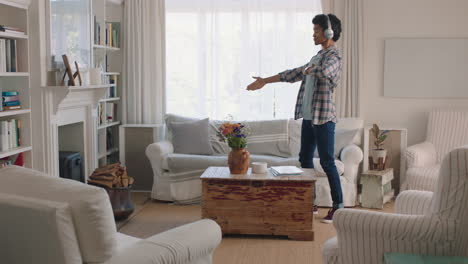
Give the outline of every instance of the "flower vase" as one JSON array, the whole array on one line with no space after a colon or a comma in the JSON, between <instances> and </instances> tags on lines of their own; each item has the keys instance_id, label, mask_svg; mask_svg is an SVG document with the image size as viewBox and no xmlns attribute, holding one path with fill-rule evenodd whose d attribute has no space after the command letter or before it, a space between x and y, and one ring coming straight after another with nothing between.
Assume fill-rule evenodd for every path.
<instances>
[{"instance_id":1,"label":"flower vase","mask_svg":"<svg viewBox=\"0 0 468 264\"><path fill-rule=\"evenodd\" d=\"M228 164L230 171L231 174L246 174L248 170L250 158L250 153L244 148L232 148L229 154L228 159Z\"/></svg>"}]
</instances>

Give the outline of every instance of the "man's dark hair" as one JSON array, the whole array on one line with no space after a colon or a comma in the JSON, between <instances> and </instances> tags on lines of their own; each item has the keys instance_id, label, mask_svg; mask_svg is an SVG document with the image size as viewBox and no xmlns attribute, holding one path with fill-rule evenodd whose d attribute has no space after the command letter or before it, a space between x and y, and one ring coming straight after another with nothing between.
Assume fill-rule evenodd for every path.
<instances>
[{"instance_id":1,"label":"man's dark hair","mask_svg":"<svg viewBox=\"0 0 468 264\"><path fill-rule=\"evenodd\" d=\"M332 39L336 42L340 37L341 33L341 21L336 16L332 14L327 14L330 19L331 26L334 33L334 35ZM327 15L323 14L318 14L320 15L316 15L311 22L315 25L319 25L324 31L328 28Z\"/></svg>"}]
</instances>

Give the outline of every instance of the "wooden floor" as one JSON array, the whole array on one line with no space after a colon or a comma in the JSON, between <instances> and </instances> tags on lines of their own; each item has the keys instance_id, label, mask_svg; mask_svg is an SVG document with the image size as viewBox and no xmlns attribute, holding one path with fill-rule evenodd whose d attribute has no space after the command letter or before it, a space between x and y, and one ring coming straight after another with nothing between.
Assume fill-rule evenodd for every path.
<instances>
[{"instance_id":1,"label":"wooden floor","mask_svg":"<svg viewBox=\"0 0 468 264\"><path fill-rule=\"evenodd\" d=\"M239 235L241 236L228 235L224 236L220 245L216 250L214 256L214 264L291 264L295 263L300 264L317 264L322 263L321 254L321 250L325 241L330 238L336 235L333 225L320 223L320 219L326 215L328 208L319 208L319 214L314 220L315 241L307 242L290 240L285 237L261 236L255 236ZM117 223L120 232L133 236L141 238L146 238L178 226L195 221L201 218L201 212L200 205L190 205L186 206L176 205L150 200L150 193L132 193L133 199L136 206L136 211L127 220ZM383 212L393 212L394 203L392 202L385 205Z\"/></svg>"}]
</instances>

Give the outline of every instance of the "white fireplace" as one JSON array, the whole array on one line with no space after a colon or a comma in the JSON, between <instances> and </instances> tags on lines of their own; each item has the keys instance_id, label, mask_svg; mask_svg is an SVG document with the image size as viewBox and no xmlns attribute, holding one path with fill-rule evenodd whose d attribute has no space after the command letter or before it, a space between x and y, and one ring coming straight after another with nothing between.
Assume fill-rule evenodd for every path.
<instances>
[{"instance_id":1,"label":"white fireplace","mask_svg":"<svg viewBox=\"0 0 468 264\"><path fill-rule=\"evenodd\" d=\"M84 164L83 170L86 179L93 171L97 166L97 108L98 102L105 94L109 85L96 85L92 86L69 86L51 86L43 87L44 117L44 158L45 170L48 174L59 177L59 145L64 146L71 146L82 143L80 150ZM59 137L59 127L70 125L79 123L79 126L72 126L83 131L76 131L68 129L61 129L61 133Z\"/></svg>"}]
</instances>

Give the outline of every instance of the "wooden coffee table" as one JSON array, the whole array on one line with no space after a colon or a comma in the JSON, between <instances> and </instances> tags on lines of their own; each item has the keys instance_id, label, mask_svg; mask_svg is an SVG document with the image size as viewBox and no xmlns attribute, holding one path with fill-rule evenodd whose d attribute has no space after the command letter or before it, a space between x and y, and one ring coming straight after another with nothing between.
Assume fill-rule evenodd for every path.
<instances>
[{"instance_id":1,"label":"wooden coffee table","mask_svg":"<svg viewBox=\"0 0 468 264\"><path fill-rule=\"evenodd\" d=\"M314 169L304 169L303 175L297 176L273 176L270 172L263 174L251 174L250 168L247 174L232 175L227 167L210 167L201 175L202 185L202 217L215 220L221 227L223 234L251 234L274 235L285 235L294 240L306 240L310 241L314 240L313 223L313 191L316 178Z\"/></svg>"}]
</instances>

